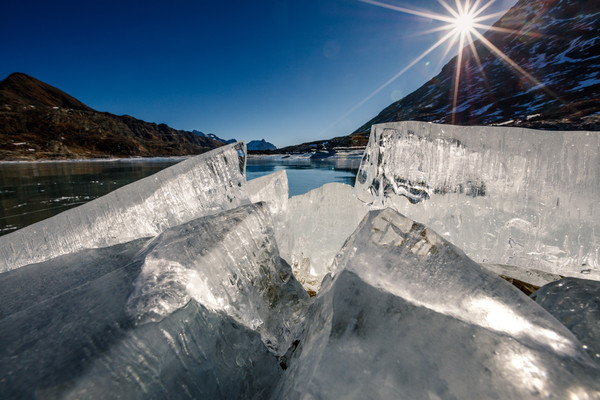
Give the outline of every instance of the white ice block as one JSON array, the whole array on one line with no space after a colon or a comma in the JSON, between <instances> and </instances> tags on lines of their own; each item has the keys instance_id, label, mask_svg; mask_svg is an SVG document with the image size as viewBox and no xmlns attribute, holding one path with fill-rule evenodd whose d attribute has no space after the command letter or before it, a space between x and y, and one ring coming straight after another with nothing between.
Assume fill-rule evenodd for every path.
<instances>
[{"instance_id":1,"label":"white ice block","mask_svg":"<svg viewBox=\"0 0 600 400\"><path fill-rule=\"evenodd\" d=\"M139 322L159 321L185 305L192 299L212 311L225 313L242 325L261 334L266 345L276 354L284 354L295 338L299 312L308 296L302 287L296 280L289 265L279 257L268 206L263 203L255 203L217 214L197 219L170 229L155 238L138 257L143 267L137 278L127 308L131 316Z\"/></svg>"},{"instance_id":2,"label":"white ice block","mask_svg":"<svg viewBox=\"0 0 600 400\"><path fill-rule=\"evenodd\" d=\"M299 336L309 296L294 278L288 265L279 258L267 206L259 202L194 220L169 229L152 239L143 239L100 249L90 249L52 259L40 264L28 265L0 274L0 375L0 398L267 398L280 378L282 356Z\"/></svg>"},{"instance_id":3,"label":"white ice block","mask_svg":"<svg viewBox=\"0 0 600 400\"><path fill-rule=\"evenodd\" d=\"M120 188L100 198L4 236L0 237L0 272L10 270L28 264L41 262L60 255L72 253L84 249L105 247L143 237L155 236L166 229L196 218L249 203L245 188L245 173L246 151L244 143L235 143L189 159L150 176Z\"/></svg>"},{"instance_id":4,"label":"white ice block","mask_svg":"<svg viewBox=\"0 0 600 400\"><path fill-rule=\"evenodd\" d=\"M273 216L276 216L287 211L287 207L289 194L289 188L287 174L285 170L283 170L264 176L247 181L247 190L249 198L252 203L261 202L266 202Z\"/></svg>"},{"instance_id":5,"label":"white ice block","mask_svg":"<svg viewBox=\"0 0 600 400\"><path fill-rule=\"evenodd\" d=\"M600 370L582 349L577 339L548 313L515 288L468 258L464 253L431 230L389 209L369 212L336 258L333 278L325 280L306 321L306 332L273 398L299 399L310 398L328 399L369 397L375 399L404 398L434 399L485 398L521 399L553 397L559 398L594 397L600 395Z\"/></svg>"},{"instance_id":6,"label":"white ice block","mask_svg":"<svg viewBox=\"0 0 600 400\"><path fill-rule=\"evenodd\" d=\"M367 206L355 197L351 186L340 183L328 183L303 195L295 196L289 199L287 212L280 218L275 218L276 236L281 256L292 266L295 276L307 290L317 292L322 279L330 270L334 258L346 239L356 228L368 210Z\"/></svg>"},{"instance_id":7,"label":"white ice block","mask_svg":"<svg viewBox=\"0 0 600 400\"><path fill-rule=\"evenodd\" d=\"M599 132L548 132L517 128L452 126L418 122L402 122L374 125L355 185L357 196L377 208L389 206L412 218L433 228L478 262L512 265L563 275L577 276L589 279L600 279L600 139Z\"/></svg>"}]
</instances>

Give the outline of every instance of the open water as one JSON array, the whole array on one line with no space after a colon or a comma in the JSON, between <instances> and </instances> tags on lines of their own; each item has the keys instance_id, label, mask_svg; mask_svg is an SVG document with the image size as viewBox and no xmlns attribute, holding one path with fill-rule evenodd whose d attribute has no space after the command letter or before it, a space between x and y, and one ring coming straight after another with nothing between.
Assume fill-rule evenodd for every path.
<instances>
[{"instance_id":1,"label":"open water","mask_svg":"<svg viewBox=\"0 0 600 400\"><path fill-rule=\"evenodd\" d=\"M149 159L94 160L82 161L34 162L0 163L0 235L6 234L97 198L120 187L155 173L186 158L154 158ZM353 185L359 164L357 160L328 162L299 159L268 160L263 158L249 158L247 164L247 180L252 179L284 169L288 175L290 196L302 194L329 182L340 182Z\"/></svg>"}]
</instances>

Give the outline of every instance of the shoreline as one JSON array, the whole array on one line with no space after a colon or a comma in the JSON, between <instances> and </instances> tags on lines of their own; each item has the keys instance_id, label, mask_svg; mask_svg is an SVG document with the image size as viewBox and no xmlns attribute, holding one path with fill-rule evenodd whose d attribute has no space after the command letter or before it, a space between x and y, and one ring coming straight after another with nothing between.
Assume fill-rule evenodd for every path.
<instances>
[{"instance_id":1,"label":"shoreline","mask_svg":"<svg viewBox=\"0 0 600 400\"><path fill-rule=\"evenodd\" d=\"M28 160L0 160L0 165L5 164L20 164L43 163L66 163L89 162L135 162L139 161L152 162L177 161L182 161L195 156L158 156L154 157L140 157L122 158L118 157L110 158L100 158L78 159L50 159Z\"/></svg>"},{"instance_id":2,"label":"shoreline","mask_svg":"<svg viewBox=\"0 0 600 400\"><path fill-rule=\"evenodd\" d=\"M309 151L298 153L279 153L273 154L247 153L247 159L289 160L324 161L351 160L361 160L365 149L342 149L334 150L330 152L314 151ZM10 160L0 160L0 165L7 164L57 163L97 162L139 162L137 161L152 162L181 161L197 156L195 155L184 155L180 156L165 156L143 157L118 157L96 158L55 159Z\"/></svg>"}]
</instances>

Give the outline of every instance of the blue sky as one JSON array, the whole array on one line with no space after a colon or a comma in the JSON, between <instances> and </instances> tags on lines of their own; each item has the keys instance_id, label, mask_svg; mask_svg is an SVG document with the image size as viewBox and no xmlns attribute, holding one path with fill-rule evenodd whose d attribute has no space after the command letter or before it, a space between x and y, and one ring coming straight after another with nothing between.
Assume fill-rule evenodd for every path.
<instances>
[{"instance_id":1,"label":"blue sky","mask_svg":"<svg viewBox=\"0 0 600 400\"><path fill-rule=\"evenodd\" d=\"M442 65L457 53L456 47L441 61L444 48L435 51L359 107L359 103L440 38L444 33L418 34L442 25L435 21L386 9L354 0L333 0L181 1L23 1L4 2L2 6L0 80L14 72L23 72L59 88L99 111L130 115L150 122L165 123L177 129L197 130L239 140L266 139L279 147L349 134L388 105L415 90L440 71ZM443 7L435 0L406 1L387 0L388 4L445 14ZM517 0L496 0L487 12L506 10Z\"/></svg>"}]
</instances>

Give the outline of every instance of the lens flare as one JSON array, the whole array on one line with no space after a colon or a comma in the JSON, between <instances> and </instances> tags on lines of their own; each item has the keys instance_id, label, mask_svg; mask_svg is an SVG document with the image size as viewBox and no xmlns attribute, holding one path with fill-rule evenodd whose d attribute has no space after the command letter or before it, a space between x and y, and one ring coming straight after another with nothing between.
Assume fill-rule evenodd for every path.
<instances>
[{"instance_id":1,"label":"lens flare","mask_svg":"<svg viewBox=\"0 0 600 400\"><path fill-rule=\"evenodd\" d=\"M459 15L459 17L454 20L454 29L463 35L471 31L474 27L474 20L472 14L464 13L466 14Z\"/></svg>"},{"instance_id":2,"label":"lens flare","mask_svg":"<svg viewBox=\"0 0 600 400\"><path fill-rule=\"evenodd\" d=\"M486 30L508 33L518 33L517 31L485 24L484 21L497 18L504 15L506 11L489 14L484 13L496 0L489 0L486 4L481 4L481 0L475 0L472 4L471 0L455 0L455 7L450 6L445 0L437 0L447 12L448 16L427 11L421 11L386 3L376 0L357 0L361 2L392 10L425 18L434 21L445 23L425 32L430 33L448 31L445 35L379 87L376 89L334 122L331 126L336 125L398 78L425 57L446 42L447 46L443 56L444 59L456 43L458 47L456 69L454 78L452 114L452 124L454 124L458 98L463 58L463 52L470 50L487 86L487 79L473 40L477 40L514 72L554 97L559 98L533 76L526 71L490 42L479 30ZM534 33L529 34L539 36Z\"/></svg>"}]
</instances>

